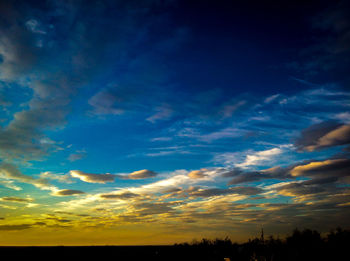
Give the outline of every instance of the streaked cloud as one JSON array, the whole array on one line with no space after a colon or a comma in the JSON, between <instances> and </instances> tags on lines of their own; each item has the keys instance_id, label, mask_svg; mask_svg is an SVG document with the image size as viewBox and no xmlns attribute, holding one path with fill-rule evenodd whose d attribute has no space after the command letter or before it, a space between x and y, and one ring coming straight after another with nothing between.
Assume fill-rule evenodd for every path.
<instances>
[{"instance_id":1,"label":"streaked cloud","mask_svg":"<svg viewBox=\"0 0 350 261\"><path fill-rule=\"evenodd\" d=\"M241 107L247 103L245 100L243 100L232 104L228 104L224 106L220 113L221 115L222 113L222 118L224 119L232 117L233 114Z\"/></svg>"},{"instance_id":2,"label":"streaked cloud","mask_svg":"<svg viewBox=\"0 0 350 261\"><path fill-rule=\"evenodd\" d=\"M22 188L16 185L15 185L13 180L0 180L0 185L4 186L4 187L12 189L18 191L22 190Z\"/></svg>"},{"instance_id":3,"label":"streaked cloud","mask_svg":"<svg viewBox=\"0 0 350 261\"><path fill-rule=\"evenodd\" d=\"M157 176L158 173L155 172L150 170L144 169L143 170L135 171L129 174L125 175L119 175L120 178L127 179L143 179L152 178L156 176Z\"/></svg>"},{"instance_id":4,"label":"streaked cloud","mask_svg":"<svg viewBox=\"0 0 350 261\"><path fill-rule=\"evenodd\" d=\"M210 142L221 139L234 138L240 137L245 135L245 131L237 128L228 127L221 130L217 131L207 134L197 135L198 137L198 139L208 142Z\"/></svg>"},{"instance_id":5,"label":"streaked cloud","mask_svg":"<svg viewBox=\"0 0 350 261\"><path fill-rule=\"evenodd\" d=\"M270 103L275 100L281 95L279 94L274 94L276 95L272 95L270 96L265 98L264 103Z\"/></svg>"},{"instance_id":6,"label":"streaked cloud","mask_svg":"<svg viewBox=\"0 0 350 261\"><path fill-rule=\"evenodd\" d=\"M323 178L328 177L340 178L341 177L350 176L350 159L330 159L323 161L316 161L294 167L290 172L292 176L296 176L296 177L300 176L313 177Z\"/></svg>"},{"instance_id":7,"label":"streaked cloud","mask_svg":"<svg viewBox=\"0 0 350 261\"><path fill-rule=\"evenodd\" d=\"M7 196L9 197L4 197L0 198L0 201L7 201L11 202L24 203L29 203L33 201L33 199L28 197L27 198L23 198L17 197Z\"/></svg>"},{"instance_id":8,"label":"streaked cloud","mask_svg":"<svg viewBox=\"0 0 350 261\"><path fill-rule=\"evenodd\" d=\"M314 125L313 125L306 129L301 133L301 137L296 141L296 145L300 150L313 151L322 149L341 145L345 145L350 143L350 125L344 125L334 122L326 122Z\"/></svg>"},{"instance_id":9,"label":"streaked cloud","mask_svg":"<svg viewBox=\"0 0 350 261\"><path fill-rule=\"evenodd\" d=\"M104 199L128 199L133 198L138 196L140 196L134 193L128 192L122 192L124 193L116 194L111 193L109 194L101 194L100 197Z\"/></svg>"},{"instance_id":10,"label":"streaked cloud","mask_svg":"<svg viewBox=\"0 0 350 261\"><path fill-rule=\"evenodd\" d=\"M30 224L22 224L18 225L0 225L0 231L12 231L23 230L31 228L33 226Z\"/></svg>"},{"instance_id":11,"label":"streaked cloud","mask_svg":"<svg viewBox=\"0 0 350 261\"><path fill-rule=\"evenodd\" d=\"M114 182L116 175L110 174L109 173L105 174L99 174L87 173L77 170L71 170L69 173L73 178L77 178L85 182L92 183L101 183L103 184L109 182Z\"/></svg>"},{"instance_id":12,"label":"streaked cloud","mask_svg":"<svg viewBox=\"0 0 350 261\"><path fill-rule=\"evenodd\" d=\"M31 176L23 174L19 171L17 167L11 164L7 163L1 163L0 166L0 178L3 178L12 180L16 180L16 181L30 184L34 185L34 186L43 190L49 190L53 191L57 189L56 187L48 183L47 180L41 178L39 179L34 178Z\"/></svg>"},{"instance_id":13,"label":"streaked cloud","mask_svg":"<svg viewBox=\"0 0 350 261\"><path fill-rule=\"evenodd\" d=\"M52 193L52 195L59 196L65 196L78 195L86 193L84 192L79 190L63 189L62 190L58 190Z\"/></svg>"},{"instance_id":14,"label":"streaked cloud","mask_svg":"<svg viewBox=\"0 0 350 261\"><path fill-rule=\"evenodd\" d=\"M58 174L48 171L44 172L43 171L40 175L40 178L44 179L55 180L56 180L62 183L73 183L73 182L70 175L68 174Z\"/></svg>"}]
</instances>

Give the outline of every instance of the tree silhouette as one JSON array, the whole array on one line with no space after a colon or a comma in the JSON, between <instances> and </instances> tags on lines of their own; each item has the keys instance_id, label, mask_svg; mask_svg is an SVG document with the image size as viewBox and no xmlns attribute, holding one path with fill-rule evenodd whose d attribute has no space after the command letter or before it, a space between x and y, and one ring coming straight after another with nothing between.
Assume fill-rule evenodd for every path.
<instances>
[{"instance_id":1,"label":"tree silhouette","mask_svg":"<svg viewBox=\"0 0 350 261\"><path fill-rule=\"evenodd\" d=\"M176 244L172 246L133 246L127 247L119 246L73 247L0 247L0 254L1 260L13 260L22 259L47 260L47 257L54 257L59 260L99 260L105 258L109 260L151 260L158 261L162 260L173 261L183 260L208 261L222 261L226 260L235 261L308 261L350 260L349 252L350 240L350 231L338 228L323 236L317 231L308 229L301 230L295 229L292 234L283 239L276 238L272 236L266 237L262 229L261 236L240 244L232 242L229 238L209 240L211 239L194 240L190 243L186 243Z\"/></svg>"}]
</instances>

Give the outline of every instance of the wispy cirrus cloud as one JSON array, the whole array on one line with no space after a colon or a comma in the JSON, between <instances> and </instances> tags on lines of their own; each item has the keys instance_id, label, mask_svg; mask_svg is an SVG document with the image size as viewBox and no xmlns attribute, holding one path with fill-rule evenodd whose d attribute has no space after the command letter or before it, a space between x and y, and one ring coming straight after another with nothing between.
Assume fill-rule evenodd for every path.
<instances>
[{"instance_id":1,"label":"wispy cirrus cloud","mask_svg":"<svg viewBox=\"0 0 350 261\"><path fill-rule=\"evenodd\" d=\"M97 93L92 97L89 99L89 103L93 108L94 109L90 112L96 115L119 115L124 113L124 109L122 108L118 108L118 103L122 101L123 98L118 95L118 93L115 93L108 89L103 89Z\"/></svg>"},{"instance_id":2,"label":"wispy cirrus cloud","mask_svg":"<svg viewBox=\"0 0 350 261\"><path fill-rule=\"evenodd\" d=\"M156 107L155 109L156 113L146 119L148 121L152 123L155 123L156 121L169 119L173 114L174 112L170 106L168 105L162 105L164 106Z\"/></svg>"}]
</instances>

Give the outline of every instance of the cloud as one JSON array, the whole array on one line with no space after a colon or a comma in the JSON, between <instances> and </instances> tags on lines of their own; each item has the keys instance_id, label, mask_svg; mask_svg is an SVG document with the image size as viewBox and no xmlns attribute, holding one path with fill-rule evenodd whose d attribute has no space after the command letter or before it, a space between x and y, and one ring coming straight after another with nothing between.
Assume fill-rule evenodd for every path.
<instances>
[{"instance_id":1,"label":"cloud","mask_svg":"<svg viewBox=\"0 0 350 261\"><path fill-rule=\"evenodd\" d=\"M234 169L222 172L221 177L234 177L229 181L228 185L234 185L243 183L254 182L265 179L283 179L301 177L308 177L313 179L308 180L303 183L305 185L329 184L337 181L338 179L350 176L350 159L330 159L323 161L310 161L307 163L298 163L285 167L274 167L258 171L252 171L248 172L241 169Z\"/></svg>"},{"instance_id":2,"label":"cloud","mask_svg":"<svg viewBox=\"0 0 350 261\"><path fill-rule=\"evenodd\" d=\"M255 195L259 194L263 192L263 189L256 187L242 186L240 187L231 187L230 190L231 191L237 194L248 195Z\"/></svg>"},{"instance_id":3,"label":"cloud","mask_svg":"<svg viewBox=\"0 0 350 261\"><path fill-rule=\"evenodd\" d=\"M10 231L23 230L28 229L32 227L32 224L22 224L18 225L0 225L0 231Z\"/></svg>"},{"instance_id":4,"label":"cloud","mask_svg":"<svg viewBox=\"0 0 350 261\"><path fill-rule=\"evenodd\" d=\"M164 106L157 107L155 108L156 112L155 114L147 118L146 120L152 123L154 123L160 120L164 120L168 119L173 115L173 111L171 107L168 105L162 105Z\"/></svg>"},{"instance_id":5,"label":"cloud","mask_svg":"<svg viewBox=\"0 0 350 261\"><path fill-rule=\"evenodd\" d=\"M209 175L205 172L207 172L207 169L203 169L199 170L195 170L188 173L188 177L190 177L192 179L201 179L206 177Z\"/></svg>"},{"instance_id":6,"label":"cloud","mask_svg":"<svg viewBox=\"0 0 350 261\"><path fill-rule=\"evenodd\" d=\"M1 201L8 201L12 202L25 203L29 203L33 201L33 199L31 198L27 198L11 197L4 197L0 198Z\"/></svg>"},{"instance_id":7,"label":"cloud","mask_svg":"<svg viewBox=\"0 0 350 261\"><path fill-rule=\"evenodd\" d=\"M229 166L238 169L248 169L257 166L267 166L273 164L278 159L279 161L282 157L280 156L285 153L289 149L293 146L290 144L285 144L274 148L262 151L258 151L248 150L240 152L233 152L217 153L214 157L213 161L217 163L224 164L225 166Z\"/></svg>"},{"instance_id":8,"label":"cloud","mask_svg":"<svg viewBox=\"0 0 350 261\"><path fill-rule=\"evenodd\" d=\"M110 90L106 89L104 89L96 93L93 97L92 96L88 102L93 108L92 113L96 115L109 115L107 114L115 115L119 115L124 113L123 109L116 107L118 106L118 102L121 102L121 98L118 98L118 96Z\"/></svg>"},{"instance_id":9,"label":"cloud","mask_svg":"<svg viewBox=\"0 0 350 261\"><path fill-rule=\"evenodd\" d=\"M110 174L109 173L105 174L99 174L87 173L77 170L71 170L69 173L72 177L77 178L85 182L92 183L101 183L114 182L116 175Z\"/></svg>"},{"instance_id":10,"label":"cloud","mask_svg":"<svg viewBox=\"0 0 350 261\"><path fill-rule=\"evenodd\" d=\"M208 197L225 195L230 194L251 195L255 195L260 193L264 190L256 187L233 187L228 189L218 188L203 189L199 188L195 188L191 187L190 189L183 191L188 193L188 195L198 197Z\"/></svg>"},{"instance_id":11,"label":"cloud","mask_svg":"<svg viewBox=\"0 0 350 261\"><path fill-rule=\"evenodd\" d=\"M266 164L266 162L270 162L276 158L278 156L284 152L283 148L285 147L289 147L289 145L283 145L285 146L281 146L278 148L274 148L267 150L255 152L249 153L251 154L246 155L245 160L241 163L235 164L236 167L241 168L246 168L252 166L258 166L264 164Z\"/></svg>"},{"instance_id":12,"label":"cloud","mask_svg":"<svg viewBox=\"0 0 350 261\"><path fill-rule=\"evenodd\" d=\"M157 174L157 173L153 171L145 169L142 170L136 171L135 171L127 175L121 175L118 177L125 179L143 179L152 178L158 175Z\"/></svg>"},{"instance_id":13,"label":"cloud","mask_svg":"<svg viewBox=\"0 0 350 261\"><path fill-rule=\"evenodd\" d=\"M266 98L265 97L264 103L270 103L275 100L280 96L280 94L276 94L271 96L270 96Z\"/></svg>"},{"instance_id":14,"label":"cloud","mask_svg":"<svg viewBox=\"0 0 350 261\"><path fill-rule=\"evenodd\" d=\"M238 102L237 102L234 104L225 105L220 113L222 114L222 118L224 119L232 117L233 114L241 107L247 103L245 100L243 100Z\"/></svg>"},{"instance_id":15,"label":"cloud","mask_svg":"<svg viewBox=\"0 0 350 261\"><path fill-rule=\"evenodd\" d=\"M299 196L303 197L310 194L315 194L320 193L326 191L326 188L319 186L309 186L299 183L293 183L278 188L278 194L285 196L294 197L299 197Z\"/></svg>"},{"instance_id":16,"label":"cloud","mask_svg":"<svg viewBox=\"0 0 350 261\"><path fill-rule=\"evenodd\" d=\"M152 138L151 141L154 142L161 141L159 142L165 141L169 141L173 138L171 137L155 137L157 138Z\"/></svg>"},{"instance_id":17,"label":"cloud","mask_svg":"<svg viewBox=\"0 0 350 261\"><path fill-rule=\"evenodd\" d=\"M37 179L27 175L22 174L14 165L7 163L1 163L0 166L0 178L3 178L17 181L34 185L34 186L43 190L49 190L53 191L58 189L56 187L48 183L47 180L40 178L42 179Z\"/></svg>"},{"instance_id":18,"label":"cloud","mask_svg":"<svg viewBox=\"0 0 350 261\"><path fill-rule=\"evenodd\" d=\"M45 171L47 172L43 172L40 174L40 178L45 179L56 180L62 183L73 183L72 179L71 181L71 176L66 174L67 175L57 174L53 173L49 171Z\"/></svg>"},{"instance_id":19,"label":"cloud","mask_svg":"<svg viewBox=\"0 0 350 261\"><path fill-rule=\"evenodd\" d=\"M245 131L237 128L228 127L218 131L207 134L200 135L196 135L198 139L203 141L210 142L221 139L234 138L240 137L244 135L245 133Z\"/></svg>"},{"instance_id":20,"label":"cloud","mask_svg":"<svg viewBox=\"0 0 350 261\"><path fill-rule=\"evenodd\" d=\"M290 171L291 175L295 177L303 176L308 177L324 178L329 177L339 178L340 177L350 176L350 159L331 159L329 160L321 161L317 161L311 162L307 164L296 166Z\"/></svg>"},{"instance_id":21,"label":"cloud","mask_svg":"<svg viewBox=\"0 0 350 261\"><path fill-rule=\"evenodd\" d=\"M0 65L0 79L6 82L14 83L24 88L33 93L24 110L18 111L12 115L12 120L7 125L0 129L0 155L8 159L19 158L32 160L37 159L47 154L49 150L53 150L57 148L54 144L40 142L46 137L43 131L44 129L57 127L64 124L64 119L68 109L67 105L75 87L67 82L72 83L71 74L62 72L62 69L56 73L52 65L47 64L54 52L47 50L43 52L37 45L37 37L32 32L22 25L24 21L19 21L16 19L22 19L26 10L22 9L20 5L15 7L10 4L6 10L1 10L1 15L6 21L0 25L1 36L0 43L0 53L3 57L3 61ZM16 12L14 16L3 15L3 12ZM56 65L60 64L57 58Z\"/></svg>"},{"instance_id":22,"label":"cloud","mask_svg":"<svg viewBox=\"0 0 350 261\"><path fill-rule=\"evenodd\" d=\"M77 151L77 153L71 153L68 158L68 160L72 162L80 160L86 157L87 154L86 151Z\"/></svg>"},{"instance_id":23,"label":"cloud","mask_svg":"<svg viewBox=\"0 0 350 261\"><path fill-rule=\"evenodd\" d=\"M142 203L138 203L134 205L135 211L134 213L138 216L141 217L166 213L171 213L175 211L176 210L172 208L173 203L169 202L165 202L153 203L146 202Z\"/></svg>"},{"instance_id":24,"label":"cloud","mask_svg":"<svg viewBox=\"0 0 350 261\"><path fill-rule=\"evenodd\" d=\"M234 177L239 175L245 172L243 170L238 168L235 168L227 171L224 171L221 175L221 177Z\"/></svg>"},{"instance_id":25,"label":"cloud","mask_svg":"<svg viewBox=\"0 0 350 261\"><path fill-rule=\"evenodd\" d=\"M13 184L15 182L11 180L0 180L0 185L1 185L8 188L18 191L22 190L22 188L18 186Z\"/></svg>"},{"instance_id":26,"label":"cloud","mask_svg":"<svg viewBox=\"0 0 350 261\"><path fill-rule=\"evenodd\" d=\"M182 185L187 184L191 184L191 180L188 176L184 174L186 172L184 171L180 171L177 174L168 178L157 181L153 183L147 184L137 188L132 189L128 189L134 193L144 194L153 193L162 193L165 191L169 191L169 189L173 189L177 188Z\"/></svg>"},{"instance_id":27,"label":"cloud","mask_svg":"<svg viewBox=\"0 0 350 261\"><path fill-rule=\"evenodd\" d=\"M342 145L349 144L350 142L350 125L344 125L328 133L320 138L315 146L310 146L308 149L312 151L316 149L319 149L329 147Z\"/></svg>"},{"instance_id":28,"label":"cloud","mask_svg":"<svg viewBox=\"0 0 350 261\"><path fill-rule=\"evenodd\" d=\"M300 150L313 151L335 146L350 144L350 125L343 125L336 122L324 122L322 123L313 125L306 129L302 131L301 136L297 139L295 143L296 147Z\"/></svg>"},{"instance_id":29,"label":"cloud","mask_svg":"<svg viewBox=\"0 0 350 261\"><path fill-rule=\"evenodd\" d=\"M62 190L58 190L52 193L52 195L59 196L68 196L75 195L84 194L85 192L79 190L63 189Z\"/></svg>"},{"instance_id":30,"label":"cloud","mask_svg":"<svg viewBox=\"0 0 350 261\"><path fill-rule=\"evenodd\" d=\"M264 179L285 179L289 177L290 177L289 172L291 168L291 167L282 168L277 166L278 167L275 167L259 171L255 171L247 172L242 170L236 169L226 172L221 175L224 177L233 177L233 179L229 181L228 185L234 185L244 183L253 182L258 181Z\"/></svg>"},{"instance_id":31,"label":"cloud","mask_svg":"<svg viewBox=\"0 0 350 261\"><path fill-rule=\"evenodd\" d=\"M228 185L233 185L250 182L262 180L260 179L268 179L269 177L269 176L261 172L257 172L259 171L255 172L248 172L237 176L228 182Z\"/></svg>"},{"instance_id":32,"label":"cloud","mask_svg":"<svg viewBox=\"0 0 350 261\"><path fill-rule=\"evenodd\" d=\"M170 155L177 154L190 154L191 152L187 150L184 149L183 146L168 146L170 147L152 148L153 151L156 150L157 152L150 152L145 154L146 156L151 157L157 157Z\"/></svg>"},{"instance_id":33,"label":"cloud","mask_svg":"<svg viewBox=\"0 0 350 261\"><path fill-rule=\"evenodd\" d=\"M139 195L134 193L128 192L122 192L124 193L116 194L111 194L113 193L107 194L101 194L100 197L104 199L128 199L133 198L139 196Z\"/></svg>"},{"instance_id":34,"label":"cloud","mask_svg":"<svg viewBox=\"0 0 350 261\"><path fill-rule=\"evenodd\" d=\"M47 32L42 29L38 21L34 19L29 19L31 20L28 20L25 24L28 29L34 33L42 34L46 34Z\"/></svg>"},{"instance_id":35,"label":"cloud","mask_svg":"<svg viewBox=\"0 0 350 261\"><path fill-rule=\"evenodd\" d=\"M341 113L335 114L334 117L335 118L347 124L350 124L350 112L343 112Z\"/></svg>"},{"instance_id":36,"label":"cloud","mask_svg":"<svg viewBox=\"0 0 350 261\"><path fill-rule=\"evenodd\" d=\"M146 77L135 77L134 69L128 62L128 51L138 49L148 37L144 35L151 32L148 27L157 24L163 16L149 16L153 9L148 7L158 5L155 1L147 1L146 5L127 4L123 1L116 3L118 16L107 11L111 4L104 0L97 8L77 2L72 3L53 1L40 6L33 4L30 9L24 2L14 4L9 1L5 3L1 2L0 13L2 19L0 25L0 80L7 83L22 87L30 96L26 102L27 106L22 107L11 116L8 124L0 128L0 157L10 159L39 160L60 148L57 144L41 142L47 137L47 130L60 128L66 124L66 117L70 110L70 104L73 97L80 89L88 85L91 81L104 67L109 65L126 67L128 71L132 71L132 77L137 79L134 88L124 87L124 91L130 94L122 97L101 89L89 101L95 114L119 114L130 106L127 97L133 97L133 91L140 89L138 81L142 82ZM134 37L129 34L130 30L137 30L143 37ZM140 76L147 67L144 61L140 66ZM119 103L119 99L123 99L123 108L116 107L115 102ZM93 21L89 17L96 17L100 19ZM137 61L131 59L135 68ZM116 65L116 61L125 61ZM148 81L145 85L152 82Z\"/></svg>"},{"instance_id":37,"label":"cloud","mask_svg":"<svg viewBox=\"0 0 350 261\"><path fill-rule=\"evenodd\" d=\"M221 195L232 194L235 193L229 189L215 188L206 189L202 189L198 187L191 187L188 189L183 191L182 193L188 193L189 196L200 197L209 197Z\"/></svg>"}]
</instances>

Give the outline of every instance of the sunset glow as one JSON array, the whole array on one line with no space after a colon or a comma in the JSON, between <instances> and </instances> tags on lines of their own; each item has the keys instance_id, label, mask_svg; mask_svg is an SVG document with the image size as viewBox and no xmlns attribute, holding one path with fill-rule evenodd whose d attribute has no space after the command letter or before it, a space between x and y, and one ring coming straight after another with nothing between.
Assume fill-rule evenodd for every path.
<instances>
[{"instance_id":1,"label":"sunset glow","mask_svg":"<svg viewBox=\"0 0 350 261\"><path fill-rule=\"evenodd\" d=\"M350 72L350 25L348 1L313 1L303 4L292 1L251 1L134 1L126 0L108 1L0 1L0 245L163 245L203 238L223 238L227 236L238 242L259 235L262 227L266 233L283 236L295 228L310 228L325 232L337 227L350 228Z\"/></svg>"}]
</instances>

